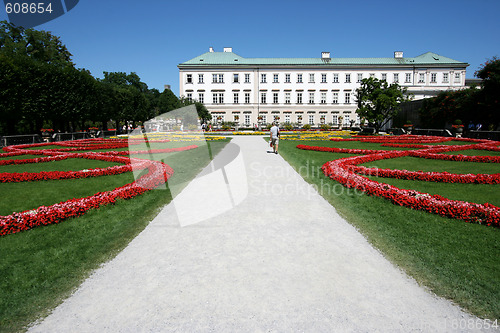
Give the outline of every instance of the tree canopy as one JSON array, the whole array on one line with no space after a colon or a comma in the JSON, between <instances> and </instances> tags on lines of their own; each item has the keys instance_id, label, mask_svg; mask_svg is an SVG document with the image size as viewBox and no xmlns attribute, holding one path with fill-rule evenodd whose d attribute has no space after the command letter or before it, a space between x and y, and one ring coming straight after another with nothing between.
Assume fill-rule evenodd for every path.
<instances>
[{"instance_id":1,"label":"tree canopy","mask_svg":"<svg viewBox=\"0 0 500 333\"><path fill-rule=\"evenodd\" d=\"M396 115L400 108L400 104L410 100L410 97L407 92L407 88L402 87L395 83L390 85L384 80L380 80L371 77L362 80L361 85L356 91L357 101L358 107L356 111L360 117L365 119L374 126L377 132Z\"/></svg>"},{"instance_id":2,"label":"tree canopy","mask_svg":"<svg viewBox=\"0 0 500 333\"><path fill-rule=\"evenodd\" d=\"M117 128L126 122L143 122L156 116L187 105L187 101L181 101L167 88L161 93L156 89L149 89L146 83L142 82L137 73L113 72L103 72L104 78L95 79L88 70L76 68L71 59L72 55L58 37L48 32L18 27L5 21L0 21L0 135L36 133L43 127L49 127L56 131L72 131L83 130L97 124L105 130L110 121L114 121L113 127ZM201 103L195 102L199 117L203 119L211 119L210 114Z\"/></svg>"},{"instance_id":3,"label":"tree canopy","mask_svg":"<svg viewBox=\"0 0 500 333\"><path fill-rule=\"evenodd\" d=\"M482 123L484 128L489 128L496 129L500 124L500 59L493 57L480 67L475 73L476 77L482 79L479 89L473 87L456 91L448 91L442 92L434 98L424 100L423 105L420 110L420 116L422 125L428 128L444 128L447 124L451 124L458 119L465 123L471 123L475 124Z\"/></svg>"},{"instance_id":4,"label":"tree canopy","mask_svg":"<svg viewBox=\"0 0 500 333\"><path fill-rule=\"evenodd\" d=\"M68 65L73 66L71 59L72 55L58 37L53 35L49 32L32 29L25 29L14 25L5 21L0 21L0 54L17 58L24 57L28 57L34 60L49 64L64 66Z\"/></svg>"}]
</instances>

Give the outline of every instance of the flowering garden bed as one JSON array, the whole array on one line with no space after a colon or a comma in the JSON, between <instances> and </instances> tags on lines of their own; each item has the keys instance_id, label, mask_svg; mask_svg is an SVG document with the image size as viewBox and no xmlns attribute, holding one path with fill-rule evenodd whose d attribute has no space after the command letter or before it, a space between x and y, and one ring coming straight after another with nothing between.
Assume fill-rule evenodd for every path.
<instances>
[{"instance_id":1,"label":"flowering garden bed","mask_svg":"<svg viewBox=\"0 0 500 333\"><path fill-rule=\"evenodd\" d=\"M374 143L379 143L383 146L414 148L416 150L402 150L390 151L336 148L298 145L298 149L339 153L360 154L364 156L356 156L330 161L322 166L323 173L348 188L354 188L362 191L369 195L379 196L389 200L395 204L452 218L460 219L470 222L500 227L500 208L488 203L481 204L448 199L438 195L432 195L412 190L401 189L391 185L378 182L364 176L375 176L414 180L453 183L500 184L500 174L456 174L444 172L430 172L369 168L358 165L364 163L407 156L453 161L463 161L489 163L500 163L500 156L468 156L459 154L449 155L444 153L470 149L479 150L500 151L499 147L500 143L486 140L466 139L455 139L424 136L407 136L394 137L369 137L346 139L330 139L334 141L358 141ZM461 141L456 145L425 145L428 144L444 143L452 140Z\"/></svg>"},{"instance_id":2,"label":"flowering garden bed","mask_svg":"<svg viewBox=\"0 0 500 333\"><path fill-rule=\"evenodd\" d=\"M197 148L196 144L175 148L156 149L147 151L116 151L108 149L124 149L130 144L138 143L142 141L129 141L114 139L89 139L87 140L69 141L56 144L59 148L39 149L48 146L54 146L54 143L46 143L5 147L1 157L11 157L25 155L40 155L40 157L25 159L0 159L0 165L14 165L34 163L45 163L75 158L97 160L123 164L109 167L75 171L44 171L36 173L0 173L0 182L6 183L96 177L108 175L114 175L126 172L145 170L145 173L134 182L116 188L110 191L100 192L93 195L81 198L75 198L48 206L41 206L35 209L19 212L15 212L7 216L0 216L0 236L19 232L43 225L58 223L66 219L83 215L89 210L115 203L117 199L129 199L134 197L163 184L173 175L174 171L170 166L162 162L143 159L126 157L121 155L133 155L178 152ZM110 150L103 152L90 152L90 150L99 150L101 149ZM167 142L169 140L158 140L150 142Z\"/></svg>"}]
</instances>

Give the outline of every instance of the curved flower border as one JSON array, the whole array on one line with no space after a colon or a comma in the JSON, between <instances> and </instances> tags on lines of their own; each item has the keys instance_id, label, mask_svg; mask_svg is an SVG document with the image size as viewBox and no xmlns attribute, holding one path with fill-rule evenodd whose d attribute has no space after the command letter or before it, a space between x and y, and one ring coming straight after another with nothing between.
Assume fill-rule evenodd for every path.
<instances>
[{"instance_id":1,"label":"curved flower border","mask_svg":"<svg viewBox=\"0 0 500 333\"><path fill-rule=\"evenodd\" d=\"M44 146L48 144L38 144L34 145L21 145L5 147L10 153L1 155L5 157L25 154L48 155L53 156L21 160L0 160L3 165L9 164L40 163L71 158L85 158L112 162L125 163L125 165L114 166L107 168L100 168L88 170L72 171L61 171L34 173L0 173L0 180L13 182L52 179L68 179L116 174L130 171L148 169L147 173L135 181L110 191L102 192L83 198L72 199L49 206L41 206L36 209L20 212L15 212L7 216L0 216L0 236L11 234L30 229L39 226L58 223L69 218L81 216L89 210L115 203L117 199L129 199L162 185L173 175L174 171L170 166L162 162L149 160L117 156L126 154L129 152L114 151L99 153L92 152L84 153L64 153L60 151L31 150L27 151L23 148ZM177 151L183 151L197 148L196 144L185 147L153 150L161 153ZM98 145L92 146L92 149L104 149L95 146L106 146L106 149L115 144L107 144L101 139ZM65 144L76 146L78 142L69 142ZM150 151L139 151L134 154L150 153ZM90 140L81 140L82 147ZM74 150L83 150L78 147ZM11 163L5 161L17 161Z\"/></svg>"},{"instance_id":2,"label":"curved flower border","mask_svg":"<svg viewBox=\"0 0 500 333\"><path fill-rule=\"evenodd\" d=\"M394 170L362 167L357 165L378 160L409 156L429 158L437 158L445 160L500 163L500 158L495 156L470 156L441 154L447 151L458 151L468 149L474 149L497 150L499 143L485 140L464 139L460 141L470 141L476 143L472 145L437 146L423 150L391 151L373 151L366 150L317 147L298 145L297 148L301 149L331 152L358 154L364 154L364 156L354 156L326 162L322 167L323 174L349 188L355 188L368 194L383 197L395 204L452 218L461 219L467 222L483 224L490 226L500 227L500 208L488 203L482 204L447 199L439 195L432 195L412 190L401 189L394 186L378 182L357 174L360 173L381 176L392 176L398 178L462 183L466 182L473 183L496 184L500 183L500 174L487 175L483 174L471 175L473 174L462 175L446 173L433 173L415 172L404 170ZM394 143L394 139L385 137L376 139L380 143ZM398 142L406 140L410 144L418 143L416 138L398 138ZM433 141L432 137L424 137L422 141L426 142ZM442 138L436 138L436 142ZM337 139L333 141L343 141Z\"/></svg>"}]
</instances>

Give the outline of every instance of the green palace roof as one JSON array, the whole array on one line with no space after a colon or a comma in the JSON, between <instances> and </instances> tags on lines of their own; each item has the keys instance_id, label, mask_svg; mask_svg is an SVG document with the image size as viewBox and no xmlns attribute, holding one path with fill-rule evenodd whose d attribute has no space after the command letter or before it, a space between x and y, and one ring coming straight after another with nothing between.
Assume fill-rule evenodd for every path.
<instances>
[{"instance_id":1,"label":"green palace roof","mask_svg":"<svg viewBox=\"0 0 500 333\"><path fill-rule=\"evenodd\" d=\"M467 67L468 64L430 52L421 55L416 57L394 58L330 58L326 59L320 58L244 58L232 52L208 52L178 65L179 68L186 67L225 66L247 66L251 67L256 66L350 66L354 65L363 66L368 66L372 65L379 66L389 66L393 65L400 66L439 66L443 65L461 67Z\"/></svg>"}]
</instances>

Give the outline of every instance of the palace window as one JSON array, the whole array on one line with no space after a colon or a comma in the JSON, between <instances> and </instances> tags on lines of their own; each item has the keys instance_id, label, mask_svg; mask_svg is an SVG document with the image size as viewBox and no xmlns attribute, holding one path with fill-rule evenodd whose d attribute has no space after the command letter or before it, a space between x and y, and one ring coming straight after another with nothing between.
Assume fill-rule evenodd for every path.
<instances>
[{"instance_id":1,"label":"palace window","mask_svg":"<svg viewBox=\"0 0 500 333\"><path fill-rule=\"evenodd\" d=\"M291 122L291 118L290 114L285 114L285 123L289 124Z\"/></svg>"},{"instance_id":2,"label":"palace window","mask_svg":"<svg viewBox=\"0 0 500 333\"><path fill-rule=\"evenodd\" d=\"M204 102L204 93L200 92L199 95L199 102L203 104Z\"/></svg>"},{"instance_id":3,"label":"palace window","mask_svg":"<svg viewBox=\"0 0 500 333\"><path fill-rule=\"evenodd\" d=\"M337 125L338 123L338 117L337 115L333 115L332 120L333 125Z\"/></svg>"},{"instance_id":4,"label":"palace window","mask_svg":"<svg viewBox=\"0 0 500 333\"><path fill-rule=\"evenodd\" d=\"M302 104L302 92L298 92L297 95L297 104Z\"/></svg>"},{"instance_id":5,"label":"palace window","mask_svg":"<svg viewBox=\"0 0 500 333\"><path fill-rule=\"evenodd\" d=\"M350 74L346 74L345 77L345 83L351 83L351 76Z\"/></svg>"},{"instance_id":6,"label":"palace window","mask_svg":"<svg viewBox=\"0 0 500 333\"><path fill-rule=\"evenodd\" d=\"M239 104L239 94L240 93L236 92L234 93L233 94L233 103L235 104Z\"/></svg>"},{"instance_id":7,"label":"palace window","mask_svg":"<svg viewBox=\"0 0 500 333\"><path fill-rule=\"evenodd\" d=\"M302 78L302 74L297 74L297 83L302 83L303 82Z\"/></svg>"},{"instance_id":8,"label":"palace window","mask_svg":"<svg viewBox=\"0 0 500 333\"><path fill-rule=\"evenodd\" d=\"M335 73L333 75L333 83L338 83L339 81L339 74Z\"/></svg>"},{"instance_id":9,"label":"palace window","mask_svg":"<svg viewBox=\"0 0 500 333\"><path fill-rule=\"evenodd\" d=\"M279 93L275 92L273 94L273 102L274 104L278 104L278 94Z\"/></svg>"},{"instance_id":10,"label":"palace window","mask_svg":"<svg viewBox=\"0 0 500 333\"><path fill-rule=\"evenodd\" d=\"M186 83L190 84L193 83L192 74L187 74L186 77Z\"/></svg>"},{"instance_id":11,"label":"palace window","mask_svg":"<svg viewBox=\"0 0 500 333\"><path fill-rule=\"evenodd\" d=\"M362 79L363 79L363 75L362 73L358 73L357 76L357 83L361 83Z\"/></svg>"},{"instance_id":12,"label":"palace window","mask_svg":"<svg viewBox=\"0 0 500 333\"><path fill-rule=\"evenodd\" d=\"M267 75L265 74L261 74L261 83L266 83L267 81Z\"/></svg>"},{"instance_id":13,"label":"palace window","mask_svg":"<svg viewBox=\"0 0 500 333\"><path fill-rule=\"evenodd\" d=\"M248 126L250 125L251 115L247 114L246 113L244 117L245 119L245 125Z\"/></svg>"},{"instance_id":14,"label":"palace window","mask_svg":"<svg viewBox=\"0 0 500 333\"><path fill-rule=\"evenodd\" d=\"M455 73L455 77L454 82L456 83L460 83L461 81L461 74L459 73Z\"/></svg>"},{"instance_id":15,"label":"palace window","mask_svg":"<svg viewBox=\"0 0 500 333\"><path fill-rule=\"evenodd\" d=\"M431 83L436 83L437 81L437 74L435 73L431 73Z\"/></svg>"},{"instance_id":16,"label":"palace window","mask_svg":"<svg viewBox=\"0 0 500 333\"><path fill-rule=\"evenodd\" d=\"M192 93L187 93L187 100L188 102L192 102Z\"/></svg>"},{"instance_id":17,"label":"palace window","mask_svg":"<svg viewBox=\"0 0 500 333\"><path fill-rule=\"evenodd\" d=\"M314 125L314 115L309 115L308 119L309 117L309 123L310 125Z\"/></svg>"},{"instance_id":18,"label":"palace window","mask_svg":"<svg viewBox=\"0 0 500 333\"><path fill-rule=\"evenodd\" d=\"M350 100L351 94L350 92L346 92L345 95L345 104L350 104Z\"/></svg>"},{"instance_id":19,"label":"palace window","mask_svg":"<svg viewBox=\"0 0 500 333\"><path fill-rule=\"evenodd\" d=\"M399 73L394 73L393 78L393 82L395 83L399 83Z\"/></svg>"},{"instance_id":20,"label":"palace window","mask_svg":"<svg viewBox=\"0 0 500 333\"><path fill-rule=\"evenodd\" d=\"M290 83L291 82L290 79L290 74L285 74L285 83Z\"/></svg>"},{"instance_id":21,"label":"palace window","mask_svg":"<svg viewBox=\"0 0 500 333\"><path fill-rule=\"evenodd\" d=\"M245 104L250 104L250 93L246 92L245 92L244 96L245 102Z\"/></svg>"},{"instance_id":22,"label":"palace window","mask_svg":"<svg viewBox=\"0 0 500 333\"><path fill-rule=\"evenodd\" d=\"M382 73L381 76L381 80L386 81L387 81L387 73Z\"/></svg>"},{"instance_id":23,"label":"palace window","mask_svg":"<svg viewBox=\"0 0 500 333\"><path fill-rule=\"evenodd\" d=\"M310 83L314 83L315 81L315 75L316 74L313 73L309 74L309 81Z\"/></svg>"},{"instance_id":24,"label":"palace window","mask_svg":"<svg viewBox=\"0 0 500 333\"><path fill-rule=\"evenodd\" d=\"M273 83L279 83L279 75L277 74L273 74Z\"/></svg>"},{"instance_id":25,"label":"palace window","mask_svg":"<svg viewBox=\"0 0 500 333\"><path fill-rule=\"evenodd\" d=\"M420 73L419 76L419 81L417 82L421 83L424 83L425 81L425 73Z\"/></svg>"},{"instance_id":26,"label":"palace window","mask_svg":"<svg viewBox=\"0 0 500 333\"><path fill-rule=\"evenodd\" d=\"M224 75L222 74L212 74L212 79L213 77L212 83L224 83L224 78L223 80Z\"/></svg>"},{"instance_id":27,"label":"palace window","mask_svg":"<svg viewBox=\"0 0 500 333\"><path fill-rule=\"evenodd\" d=\"M245 83L250 83L250 74L246 73L245 76Z\"/></svg>"},{"instance_id":28,"label":"palace window","mask_svg":"<svg viewBox=\"0 0 500 333\"><path fill-rule=\"evenodd\" d=\"M449 83L449 74L447 73L443 73L443 83Z\"/></svg>"},{"instance_id":29,"label":"palace window","mask_svg":"<svg viewBox=\"0 0 500 333\"><path fill-rule=\"evenodd\" d=\"M198 74L198 83L200 84L204 83L204 74Z\"/></svg>"},{"instance_id":30,"label":"palace window","mask_svg":"<svg viewBox=\"0 0 500 333\"><path fill-rule=\"evenodd\" d=\"M309 104L314 104L314 92L309 92Z\"/></svg>"},{"instance_id":31,"label":"palace window","mask_svg":"<svg viewBox=\"0 0 500 333\"><path fill-rule=\"evenodd\" d=\"M261 92L261 104L266 104L266 92Z\"/></svg>"},{"instance_id":32,"label":"palace window","mask_svg":"<svg viewBox=\"0 0 500 333\"><path fill-rule=\"evenodd\" d=\"M285 92L285 104L290 104L291 97L291 93L289 92Z\"/></svg>"},{"instance_id":33,"label":"palace window","mask_svg":"<svg viewBox=\"0 0 500 333\"><path fill-rule=\"evenodd\" d=\"M321 101L320 99L321 104L326 104L326 92L321 92Z\"/></svg>"},{"instance_id":34,"label":"palace window","mask_svg":"<svg viewBox=\"0 0 500 333\"><path fill-rule=\"evenodd\" d=\"M321 83L327 83L327 74L321 74Z\"/></svg>"},{"instance_id":35,"label":"palace window","mask_svg":"<svg viewBox=\"0 0 500 333\"><path fill-rule=\"evenodd\" d=\"M406 73L405 76L405 83L411 83L411 73Z\"/></svg>"},{"instance_id":36,"label":"palace window","mask_svg":"<svg viewBox=\"0 0 500 333\"><path fill-rule=\"evenodd\" d=\"M345 115L344 116L344 124L346 125L350 125L350 116L351 115L347 114Z\"/></svg>"},{"instance_id":37,"label":"palace window","mask_svg":"<svg viewBox=\"0 0 500 333\"><path fill-rule=\"evenodd\" d=\"M233 83L239 83L239 74L235 73L234 75L233 73Z\"/></svg>"},{"instance_id":38,"label":"palace window","mask_svg":"<svg viewBox=\"0 0 500 333\"><path fill-rule=\"evenodd\" d=\"M224 93L220 92L221 93L213 93L213 104L223 104L224 102Z\"/></svg>"},{"instance_id":39,"label":"palace window","mask_svg":"<svg viewBox=\"0 0 500 333\"><path fill-rule=\"evenodd\" d=\"M333 92L333 98L332 103L334 104L338 104L338 96L339 96L338 92Z\"/></svg>"}]
</instances>

